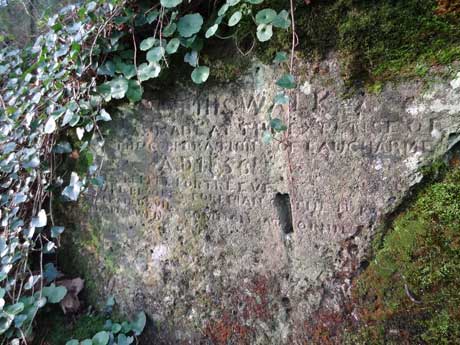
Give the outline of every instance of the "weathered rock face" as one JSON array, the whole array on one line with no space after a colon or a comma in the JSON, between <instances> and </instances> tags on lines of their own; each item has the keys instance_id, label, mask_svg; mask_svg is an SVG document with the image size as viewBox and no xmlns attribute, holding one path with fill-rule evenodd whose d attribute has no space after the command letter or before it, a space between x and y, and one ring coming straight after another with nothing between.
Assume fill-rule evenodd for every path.
<instances>
[{"instance_id":1,"label":"weathered rock face","mask_svg":"<svg viewBox=\"0 0 460 345\"><path fill-rule=\"evenodd\" d=\"M240 83L196 89L177 88L173 93L149 95L135 111L127 110L117 115L101 155L104 159L102 171L107 181L105 191L88 201L92 206L82 231L98 238L97 245L87 245L81 250L94 261L93 274L104 281L105 294L114 294L125 311L144 309L161 327L160 337L166 343L196 343L205 338L219 345L237 339L243 344L288 344L290 337L317 307L340 308L340 303L349 292L350 279L364 266L371 238L386 215L398 205L413 185L420 181L419 167L455 143L460 132L460 80L436 80L427 87L416 82L387 86L380 95L360 94L344 99L338 64L331 60L323 63L319 74L299 73L299 83L289 118L289 134L282 143L263 144L261 137L267 126L267 111L274 92L274 75L270 68L258 66Z\"/></svg>"}]
</instances>

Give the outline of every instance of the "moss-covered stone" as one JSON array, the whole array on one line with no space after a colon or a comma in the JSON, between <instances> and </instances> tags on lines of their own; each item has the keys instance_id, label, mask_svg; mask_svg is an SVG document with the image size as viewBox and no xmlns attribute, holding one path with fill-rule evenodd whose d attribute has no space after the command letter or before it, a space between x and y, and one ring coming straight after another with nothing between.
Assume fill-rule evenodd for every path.
<instances>
[{"instance_id":1,"label":"moss-covered stone","mask_svg":"<svg viewBox=\"0 0 460 345\"><path fill-rule=\"evenodd\" d=\"M68 340L73 339L86 339L91 338L98 332L104 329L105 318L100 315L82 315L78 317L65 315L57 308L47 307L49 310L43 316L39 318L39 327L35 328L40 331L38 333L34 339L33 345L43 344L45 343L49 345L65 345Z\"/></svg>"},{"instance_id":2,"label":"moss-covered stone","mask_svg":"<svg viewBox=\"0 0 460 345\"><path fill-rule=\"evenodd\" d=\"M382 0L376 1L346 0L316 2L309 8L298 7L297 16L297 28L300 39L300 50L305 53L315 53L320 56L332 49L340 50L344 63L344 77L357 80L367 78L373 80L385 80L397 77L423 75L429 67L438 64L447 64L460 57L460 45L458 39L460 31L459 16L454 13L438 14L436 1L409 0L405 1Z\"/></svg>"},{"instance_id":3,"label":"moss-covered stone","mask_svg":"<svg viewBox=\"0 0 460 345\"><path fill-rule=\"evenodd\" d=\"M440 0L407 0L403 1L387 0L335 0L313 1L308 5L302 0L296 0L295 5L295 25L297 40L296 51L300 57L318 60L325 58L330 51L339 53L343 77L350 86L367 86L369 91L380 92L383 81L415 77L425 77L430 69L439 65L446 65L460 59L460 14L456 6L457 1L450 1L446 4ZM210 81L219 82L233 81L244 74L254 56L264 63L271 64L278 51L291 52L292 36L290 30L274 29L273 37L268 42L259 42L255 35L257 27L251 17L244 17L237 27L229 28L221 35L227 39L213 38L206 41L200 56L201 62L211 66ZM177 80L188 81L193 68L183 63L182 55L171 56L169 64L175 68L164 70L160 78L156 80L156 87L172 86ZM285 0L270 0L253 8L254 15L261 8L272 8L278 11L291 9Z\"/></svg>"},{"instance_id":4,"label":"moss-covered stone","mask_svg":"<svg viewBox=\"0 0 460 345\"><path fill-rule=\"evenodd\" d=\"M368 268L357 280L355 292L356 301L362 323L355 335L348 334L349 342L356 344L400 344L404 343L443 344L455 344L460 336L460 314L457 307L460 270L460 171L457 155L451 158L452 167L448 171L438 164L431 172L436 174L430 176L443 175L437 182L426 186L419 191L413 204L396 218L391 226L391 230L379 244L374 259Z\"/></svg>"}]
</instances>

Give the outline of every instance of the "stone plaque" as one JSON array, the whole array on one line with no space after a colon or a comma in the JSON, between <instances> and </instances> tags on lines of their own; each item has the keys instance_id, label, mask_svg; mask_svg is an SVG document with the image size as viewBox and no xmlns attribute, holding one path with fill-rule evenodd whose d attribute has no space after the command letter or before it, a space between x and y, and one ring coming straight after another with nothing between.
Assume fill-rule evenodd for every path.
<instances>
[{"instance_id":1,"label":"stone plaque","mask_svg":"<svg viewBox=\"0 0 460 345\"><path fill-rule=\"evenodd\" d=\"M184 343L198 344L201 338L216 342L224 335L248 344L287 344L295 329L319 307L337 309L349 294L351 280L366 262L371 239L386 216L397 207L413 185L421 180L420 167L455 143L459 132L460 94L455 83L439 80L427 88L414 82L387 86L380 95L358 94L345 99L336 61L328 60L321 66L330 72L322 75L299 74L299 88L294 93L289 116L274 112L289 124L289 131L269 144L262 143L262 133L268 129L268 111L274 93L274 76L269 67L255 66L251 74L235 84L198 88L183 88L147 95L139 108L122 110L115 118L103 149L98 153L106 181L105 189L87 200L91 205L85 229L98 239L96 249L86 245L87 253L100 265L92 273L104 280L105 294L115 294L123 310L130 311L142 309L161 326L155 337L171 344Z\"/></svg>"}]
</instances>

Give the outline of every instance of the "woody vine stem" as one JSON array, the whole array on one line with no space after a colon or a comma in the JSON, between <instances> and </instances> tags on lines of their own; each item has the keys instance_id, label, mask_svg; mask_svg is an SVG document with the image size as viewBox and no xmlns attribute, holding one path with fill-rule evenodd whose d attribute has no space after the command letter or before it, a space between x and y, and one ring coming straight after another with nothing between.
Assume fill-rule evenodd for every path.
<instances>
[{"instance_id":1,"label":"woody vine stem","mask_svg":"<svg viewBox=\"0 0 460 345\"><path fill-rule=\"evenodd\" d=\"M287 122L287 129L284 134L284 148L286 151L286 156L288 164L288 189L291 196L291 208L292 224L294 231L296 227L296 216L297 212L296 207L296 192L293 175L294 170L291 156L292 150L292 143L290 139L291 125L291 105L292 97L289 97L290 101L285 107L286 111ZM298 38L296 34L295 27L295 21L294 14L295 10L294 5L294 0L290 0L290 8L291 24L292 36L290 57L289 72L292 76L294 71L295 49L298 42ZM293 91L289 90L290 96L292 96Z\"/></svg>"}]
</instances>

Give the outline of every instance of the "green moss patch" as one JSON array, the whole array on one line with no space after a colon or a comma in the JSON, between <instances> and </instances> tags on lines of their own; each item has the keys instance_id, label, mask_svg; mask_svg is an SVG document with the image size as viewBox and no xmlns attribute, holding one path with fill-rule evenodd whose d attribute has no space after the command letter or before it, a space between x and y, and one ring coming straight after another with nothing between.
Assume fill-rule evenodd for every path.
<instances>
[{"instance_id":1,"label":"green moss patch","mask_svg":"<svg viewBox=\"0 0 460 345\"><path fill-rule=\"evenodd\" d=\"M50 310L39 319L40 327L36 328L41 331L35 336L33 344L65 345L68 340L73 339L84 339L91 338L98 332L102 330L106 319L102 316L90 315L81 315L77 317L73 315L67 316L62 313L57 307Z\"/></svg>"},{"instance_id":2,"label":"green moss patch","mask_svg":"<svg viewBox=\"0 0 460 345\"><path fill-rule=\"evenodd\" d=\"M458 11L443 11L442 1L430 0L331 0L313 1L309 6L303 1L296 1L296 30L299 40L297 50L304 56L321 59L330 51L339 51L344 79L353 83L364 81L370 84L380 81L411 77L423 77L431 67L439 64L446 65L460 58L460 16ZM290 49L290 33L278 32L269 43L258 43L257 54L265 63L272 60L276 51ZM286 7L286 1L274 0L268 4L276 9Z\"/></svg>"},{"instance_id":3,"label":"green moss patch","mask_svg":"<svg viewBox=\"0 0 460 345\"><path fill-rule=\"evenodd\" d=\"M362 324L357 335L351 336L353 344L456 344L460 335L460 312L458 308L460 297L458 289L460 285L460 167L456 166L450 169L441 180L423 188L418 194L411 207L397 217L394 221L390 230L382 242L378 243L374 259L366 270L356 281L355 296Z\"/></svg>"}]
</instances>

